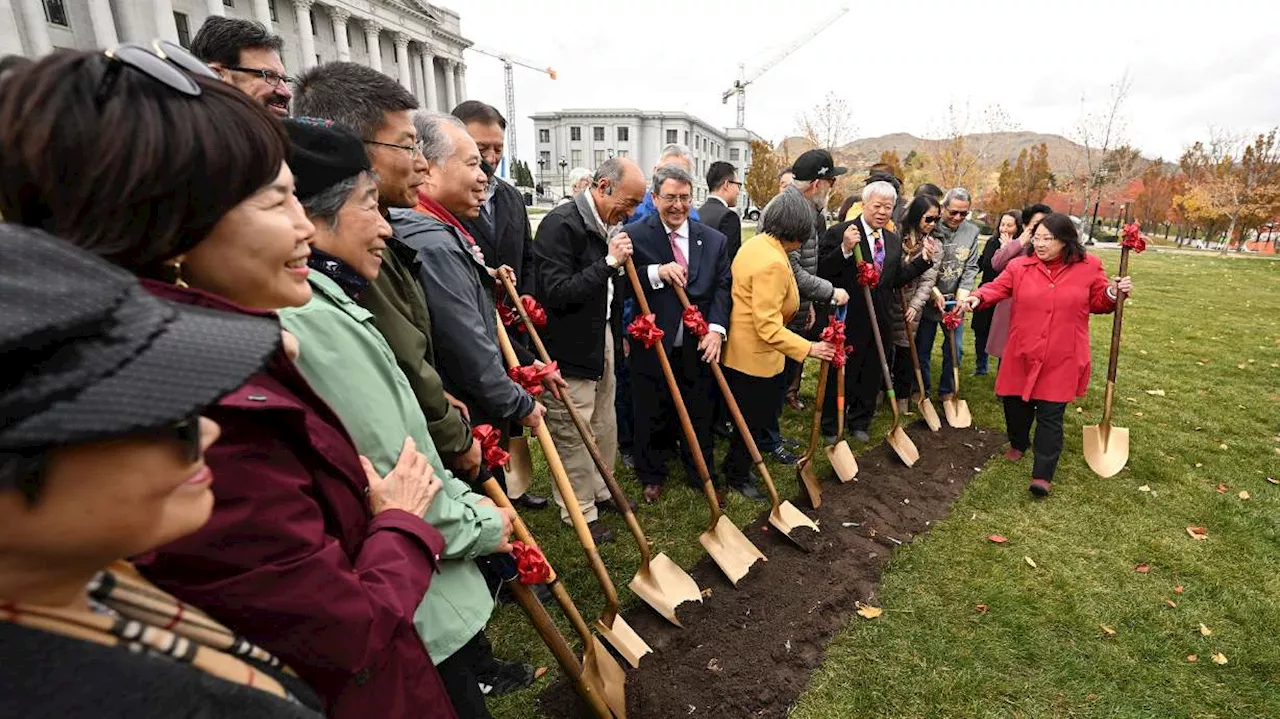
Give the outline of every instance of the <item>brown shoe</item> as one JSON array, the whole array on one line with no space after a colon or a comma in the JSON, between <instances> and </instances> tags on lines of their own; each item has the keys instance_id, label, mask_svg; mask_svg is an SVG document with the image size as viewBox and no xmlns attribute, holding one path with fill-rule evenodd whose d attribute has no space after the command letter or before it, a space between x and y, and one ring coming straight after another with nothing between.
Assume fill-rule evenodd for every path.
<instances>
[{"instance_id":1,"label":"brown shoe","mask_svg":"<svg viewBox=\"0 0 1280 719\"><path fill-rule=\"evenodd\" d=\"M948 394L943 394L939 396L939 400L944 403L951 401L955 396L953 392Z\"/></svg>"},{"instance_id":2,"label":"brown shoe","mask_svg":"<svg viewBox=\"0 0 1280 719\"><path fill-rule=\"evenodd\" d=\"M899 413L904 415L911 414L909 405L908 400L904 399L898 399L896 400Z\"/></svg>"},{"instance_id":3,"label":"brown shoe","mask_svg":"<svg viewBox=\"0 0 1280 719\"><path fill-rule=\"evenodd\" d=\"M661 497L664 491L664 486L659 484L650 484L643 487L643 496L646 503L651 504L656 503Z\"/></svg>"},{"instance_id":4,"label":"brown shoe","mask_svg":"<svg viewBox=\"0 0 1280 719\"><path fill-rule=\"evenodd\" d=\"M805 410L805 405L796 392L788 392L786 399L787 405L794 410L799 411Z\"/></svg>"}]
</instances>

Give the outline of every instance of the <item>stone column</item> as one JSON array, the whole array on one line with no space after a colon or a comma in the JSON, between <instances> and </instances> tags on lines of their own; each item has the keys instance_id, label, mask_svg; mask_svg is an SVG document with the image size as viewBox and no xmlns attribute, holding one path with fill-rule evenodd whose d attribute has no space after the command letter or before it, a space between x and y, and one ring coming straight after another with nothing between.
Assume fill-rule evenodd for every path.
<instances>
[{"instance_id":1,"label":"stone column","mask_svg":"<svg viewBox=\"0 0 1280 719\"><path fill-rule=\"evenodd\" d=\"M382 28L379 24L371 21L365 21L366 42L369 58L369 66L374 69L381 72L383 68L381 58L379 39L380 32Z\"/></svg>"},{"instance_id":2,"label":"stone column","mask_svg":"<svg viewBox=\"0 0 1280 719\"><path fill-rule=\"evenodd\" d=\"M254 19L266 27L269 32L274 32L273 22L272 21L269 0L252 0L253 15Z\"/></svg>"},{"instance_id":3,"label":"stone column","mask_svg":"<svg viewBox=\"0 0 1280 719\"><path fill-rule=\"evenodd\" d=\"M420 41L417 43L418 51L411 51L410 56L411 74L416 76L413 82L413 94L419 100L419 109L429 109L426 101L425 84L421 50L422 46Z\"/></svg>"},{"instance_id":4,"label":"stone column","mask_svg":"<svg viewBox=\"0 0 1280 719\"><path fill-rule=\"evenodd\" d=\"M423 104L424 108L432 110L439 110L439 102L435 71L435 55L432 47L424 44L423 49L424 80L425 96Z\"/></svg>"},{"instance_id":5,"label":"stone column","mask_svg":"<svg viewBox=\"0 0 1280 719\"><path fill-rule=\"evenodd\" d=\"M443 62L444 69L445 91L445 107L440 110L443 112L450 112L457 106L458 102L456 91L457 88L455 80L454 70L456 66L456 61L446 58Z\"/></svg>"},{"instance_id":6,"label":"stone column","mask_svg":"<svg viewBox=\"0 0 1280 719\"><path fill-rule=\"evenodd\" d=\"M225 8L222 0L206 0L207 10L209 16L225 16Z\"/></svg>"},{"instance_id":7,"label":"stone column","mask_svg":"<svg viewBox=\"0 0 1280 719\"><path fill-rule=\"evenodd\" d=\"M302 64L304 69L313 68L316 64L314 36L314 29L311 19L310 11L314 0L293 0L297 27L300 39L300 50L302 57Z\"/></svg>"},{"instance_id":8,"label":"stone column","mask_svg":"<svg viewBox=\"0 0 1280 719\"><path fill-rule=\"evenodd\" d=\"M154 0L155 21L157 32L157 36L161 39L175 43L179 42L175 18L171 0Z\"/></svg>"},{"instance_id":9,"label":"stone column","mask_svg":"<svg viewBox=\"0 0 1280 719\"><path fill-rule=\"evenodd\" d=\"M408 56L408 46L410 39L407 35L401 32L396 32L394 36L395 52L399 82L412 94L414 91Z\"/></svg>"},{"instance_id":10,"label":"stone column","mask_svg":"<svg viewBox=\"0 0 1280 719\"><path fill-rule=\"evenodd\" d=\"M119 44L114 18L109 0L89 0L88 5L89 13L96 46L103 48L111 48ZM221 5L221 0L216 1Z\"/></svg>"},{"instance_id":11,"label":"stone column","mask_svg":"<svg viewBox=\"0 0 1280 719\"><path fill-rule=\"evenodd\" d=\"M41 0L20 0L20 13L22 17L29 47L27 54L31 56L42 56L52 52L53 46L48 30L44 14L44 10Z\"/></svg>"},{"instance_id":12,"label":"stone column","mask_svg":"<svg viewBox=\"0 0 1280 719\"><path fill-rule=\"evenodd\" d=\"M334 28L334 32L337 49L337 56L339 61L350 61L350 51L348 33L348 24L351 17L350 12L344 9L330 7L329 12Z\"/></svg>"},{"instance_id":13,"label":"stone column","mask_svg":"<svg viewBox=\"0 0 1280 719\"><path fill-rule=\"evenodd\" d=\"M458 101L462 102L468 99L467 95L466 80L466 64L459 63L455 68L455 74L457 85L457 93Z\"/></svg>"}]
</instances>

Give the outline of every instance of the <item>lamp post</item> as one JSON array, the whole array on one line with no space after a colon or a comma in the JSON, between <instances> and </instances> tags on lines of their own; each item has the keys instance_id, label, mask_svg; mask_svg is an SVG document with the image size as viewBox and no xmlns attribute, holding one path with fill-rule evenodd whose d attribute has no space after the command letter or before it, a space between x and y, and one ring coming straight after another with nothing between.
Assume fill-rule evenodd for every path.
<instances>
[{"instance_id":1,"label":"lamp post","mask_svg":"<svg viewBox=\"0 0 1280 719\"><path fill-rule=\"evenodd\" d=\"M1110 203L1111 209L1111 213L1113 217L1113 223L1115 223L1115 227L1113 229L1118 233L1119 230L1118 223L1119 218L1116 209L1117 204L1115 200L1111 200Z\"/></svg>"},{"instance_id":2,"label":"lamp post","mask_svg":"<svg viewBox=\"0 0 1280 719\"><path fill-rule=\"evenodd\" d=\"M537 187L535 188L536 194L543 194L541 190L542 184L544 181L544 171L547 160L541 157L537 161L539 168Z\"/></svg>"},{"instance_id":3,"label":"lamp post","mask_svg":"<svg viewBox=\"0 0 1280 719\"><path fill-rule=\"evenodd\" d=\"M569 163L561 155L558 164L561 172L562 188L561 196L567 194L565 179L565 169Z\"/></svg>"},{"instance_id":4,"label":"lamp post","mask_svg":"<svg viewBox=\"0 0 1280 719\"><path fill-rule=\"evenodd\" d=\"M609 159L613 159L615 152L614 148L608 148L607 151L608 157Z\"/></svg>"}]
</instances>

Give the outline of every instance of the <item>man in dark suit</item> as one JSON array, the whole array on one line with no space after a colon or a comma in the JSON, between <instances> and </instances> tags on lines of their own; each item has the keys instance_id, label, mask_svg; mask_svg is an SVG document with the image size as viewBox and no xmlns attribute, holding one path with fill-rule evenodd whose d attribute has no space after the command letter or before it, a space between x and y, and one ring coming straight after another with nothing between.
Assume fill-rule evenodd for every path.
<instances>
[{"instance_id":1,"label":"man in dark suit","mask_svg":"<svg viewBox=\"0 0 1280 719\"><path fill-rule=\"evenodd\" d=\"M713 398L718 391L708 363L718 362L729 319L731 280L725 235L691 219L693 180L687 171L676 165L662 165L655 170L651 192L658 212L623 229L633 240L633 257L651 311L664 334L661 347L646 349L633 342L630 358L635 424L635 465L647 502L657 502L663 491L669 450L683 441L679 423L656 351L666 352L678 383L707 467L713 468ZM699 340L682 324L684 308L671 286L681 286L709 324L709 331ZM682 454L689 478L696 483L700 481L687 447ZM741 487L743 494L759 496L752 485Z\"/></svg>"},{"instance_id":2,"label":"man in dark suit","mask_svg":"<svg viewBox=\"0 0 1280 719\"><path fill-rule=\"evenodd\" d=\"M742 183L736 179L736 168L729 162L717 161L712 163L707 172L706 180L710 193L707 200L699 209L701 223L717 230L726 236L728 261L731 265L742 243L741 220L735 209L741 191Z\"/></svg>"},{"instance_id":3,"label":"man in dark suit","mask_svg":"<svg viewBox=\"0 0 1280 719\"><path fill-rule=\"evenodd\" d=\"M929 243L922 255L909 263L903 264L901 237L888 229L898 194L893 185L885 181L874 181L865 186L862 195L863 212L858 217L831 227L822 236L819 247L818 275L850 293L846 323L846 341L854 350L847 360L845 390L848 427L856 441L869 441L868 430L875 410L876 396L883 384L882 371L863 292L857 281L858 271L854 246L860 244L863 261L875 264L881 278L872 291L872 305L883 343L891 339L889 305L897 300L898 289L924 272L931 266L935 248ZM828 439L836 435L836 402L837 382L828 382L822 421L822 432Z\"/></svg>"}]
</instances>

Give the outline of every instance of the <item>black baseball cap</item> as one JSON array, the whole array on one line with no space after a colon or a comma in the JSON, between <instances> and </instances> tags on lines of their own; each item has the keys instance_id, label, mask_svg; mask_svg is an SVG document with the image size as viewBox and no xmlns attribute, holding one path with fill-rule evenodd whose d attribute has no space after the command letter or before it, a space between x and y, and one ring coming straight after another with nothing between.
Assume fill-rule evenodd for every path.
<instances>
[{"instance_id":1,"label":"black baseball cap","mask_svg":"<svg viewBox=\"0 0 1280 719\"><path fill-rule=\"evenodd\" d=\"M137 277L91 254L36 229L13 224L0 224L0 352L5 360L5 371L0 374L0 453L27 455L52 448L121 436L184 420L238 387L262 367L281 342L280 326L272 319L179 305L157 299L140 286Z\"/></svg>"},{"instance_id":2,"label":"black baseball cap","mask_svg":"<svg viewBox=\"0 0 1280 719\"><path fill-rule=\"evenodd\" d=\"M372 168L363 142L356 134L328 120L304 117L284 120L290 139L288 164L295 177L295 193L299 199L307 199L353 176Z\"/></svg>"},{"instance_id":3,"label":"black baseball cap","mask_svg":"<svg viewBox=\"0 0 1280 719\"><path fill-rule=\"evenodd\" d=\"M798 181L810 181L822 179L832 179L846 173L848 168L835 166L834 160L830 152L822 149L814 149L805 152L796 160L792 167L794 172L794 179Z\"/></svg>"}]
</instances>

